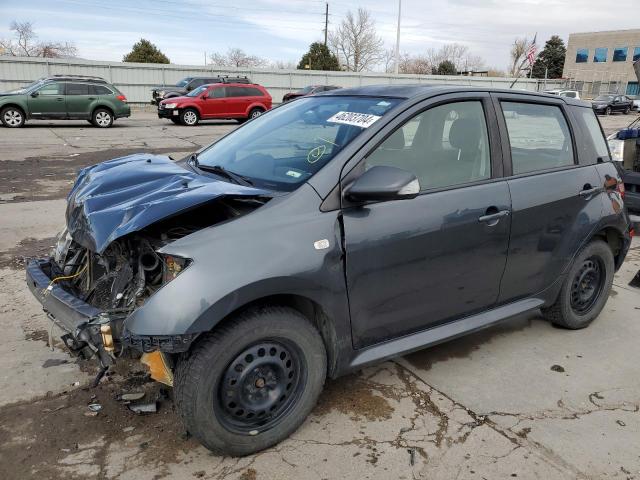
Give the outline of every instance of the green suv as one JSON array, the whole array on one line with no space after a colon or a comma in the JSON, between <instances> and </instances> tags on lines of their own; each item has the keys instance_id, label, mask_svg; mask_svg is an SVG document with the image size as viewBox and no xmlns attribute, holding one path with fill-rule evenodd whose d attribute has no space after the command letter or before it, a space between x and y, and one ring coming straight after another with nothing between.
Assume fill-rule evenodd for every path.
<instances>
[{"instance_id":1,"label":"green suv","mask_svg":"<svg viewBox=\"0 0 640 480\"><path fill-rule=\"evenodd\" d=\"M85 119L97 127L104 128L110 127L115 119L130 116L130 108L126 101L126 97L116 88L99 77L55 75L40 79L20 89L0 94L0 120L4 126L13 128L23 126L27 119Z\"/></svg>"}]
</instances>

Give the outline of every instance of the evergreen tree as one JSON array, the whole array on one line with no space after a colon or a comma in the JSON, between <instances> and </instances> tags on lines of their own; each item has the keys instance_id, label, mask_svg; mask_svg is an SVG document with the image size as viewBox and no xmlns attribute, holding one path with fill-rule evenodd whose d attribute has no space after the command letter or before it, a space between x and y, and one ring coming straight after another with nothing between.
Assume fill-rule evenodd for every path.
<instances>
[{"instance_id":1,"label":"evergreen tree","mask_svg":"<svg viewBox=\"0 0 640 480\"><path fill-rule=\"evenodd\" d=\"M558 36L554 34L546 43L544 48L538 56L533 66L532 76L535 78L544 78L546 69L548 71L547 78L552 79L562 78L562 76L566 53L566 48L562 39Z\"/></svg>"},{"instance_id":2,"label":"evergreen tree","mask_svg":"<svg viewBox=\"0 0 640 480\"><path fill-rule=\"evenodd\" d=\"M309 69L315 70L336 71L340 71L340 65L337 57L331 53L327 46L320 42L315 42L310 45L308 52L304 54L299 63L296 69L306 69L308 64Z\"/></svg>"},{"instance_id":3,"label":"evergreen tree","mask_svg":"<svg viewBox=\"0 0 640 480\"><path fill-rule=\"evenodd\" d=\"M443 60L445 61L440 62L435 70L434 74L439 75L456 75L457 71L456 67L454 63L448 60Z\"/></svg>"},{"instance_id":4,"label":"evergreen tree","mask_svg":"<svg viewBox=\"0 0 640 480\"><path fill-rule=\"evenodd\" d=\"M131 52L124 56L123 62L150 63L157 63L166 64L170 63L169 58L160 51L156 46L146 39L142 39L134 45Z\"/></svg>"}]
</instances>

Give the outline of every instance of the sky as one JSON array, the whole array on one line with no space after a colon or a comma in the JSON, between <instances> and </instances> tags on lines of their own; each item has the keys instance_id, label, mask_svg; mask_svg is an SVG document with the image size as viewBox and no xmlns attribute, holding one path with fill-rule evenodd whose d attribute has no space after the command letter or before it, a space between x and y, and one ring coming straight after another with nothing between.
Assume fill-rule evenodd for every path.
<instances>
[{"instance_id":1,"label":"sky","mask_svg":"<svg viewBox=\"0 0 640 480\"><path fill-rule=\"evenodd\" d=\"M40 40L69 41L76 45L79 57L94 60L120 61L136 41L144 37L153 42L176 64L203 65L206 53L216 52L225 53L231 46L273 61L298 62L311 42L323 39L325 0L319 0L85 0L0 0L0 38L10 37L9 25L12 20L32 22ZM616 8L606 8L602 0L442 0L402 0L400 51L415 54L453 42L466 45L473 54L481 56L489 67L505 69L508 63L510 45L516 37L537 35L539 49L551 35L556 34L567 40L569 33L576 32L638 28L638 0L615 0ZM335 28L347 12L362 7L370 11L375 20L378 33L388 49L395 46L398 0L363 0L356 2L342 0L329 2L329 31Z\"/></svg>"}]
</instances>

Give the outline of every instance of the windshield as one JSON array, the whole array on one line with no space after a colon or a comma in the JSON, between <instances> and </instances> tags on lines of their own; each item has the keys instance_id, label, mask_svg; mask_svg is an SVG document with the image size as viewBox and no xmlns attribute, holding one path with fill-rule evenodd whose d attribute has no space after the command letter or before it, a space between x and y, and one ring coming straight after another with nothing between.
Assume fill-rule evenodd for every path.
<instances>
[{"instance_id":1,"label":"windshield","mask_svg":"<svg viewBox=\"0 0 640 480\"><path fill-rule=\"evenodd\" d=\"M254 120L215 143L198 155L199 166L221 166L227 170L249 179L255 186L273 190L292 191L322 168L356 137L402 100L398 99L336 96L322 96L305 98L282 106Z\"/></svg>"},{"instance_id":2,"label":"windshield","mask_svg":"<svg viewBox=\"0 0 640 480\"><path fill-rule=\"evenodd\" d=\"M20 88L9 91L8 93L26 93L31 90L42 84L44 79L40 79L31 83Z\"/></svg>"},{"instance_id":3,"label":"windshield","mask_svg":"<svg viewBox=\"0 0 640 480\"><path fill-rule=\"evenodd\" d=\"M595 101L601 101L608 102L612 100L613 98L612 96L608 95L601 95L597 97L596 96Z\"/></svg>"},{"instance_id":4,"label":"windshield","mask_svg":"<svg viewBox=\"0 0 640 480\"><path fill-rule=\"evenodd\" d=\"M187 85L192 79L192 77L187 77L177 82L175 86L178 87L183 87Z\"/></svg>"},{"instance_id":5,"label":"windshield","mask_svg":"<svg viewBox=\"0 0 640 480\"><path fill-rule=\"evenodd\" d=\"M204 85L197 88L186 94L186 96L191 97L195 97L203 93L207 90L208 86L206 85Z\"/></svg>"}]
</instances>

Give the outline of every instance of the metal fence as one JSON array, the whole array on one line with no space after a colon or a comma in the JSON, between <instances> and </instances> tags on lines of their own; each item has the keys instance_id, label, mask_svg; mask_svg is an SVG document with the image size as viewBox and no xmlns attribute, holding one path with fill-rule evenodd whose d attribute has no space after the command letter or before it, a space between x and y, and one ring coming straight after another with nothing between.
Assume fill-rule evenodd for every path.
<instances>
[{"instance_id":1,"label":"metal fence","mask_svg":"<svg viewBox=\"0 0 640 480\"><path fill-rule=\"evenodd\" d=\"M159 85L170 85L187 76L220 75L247 75L253 82L263 85L271 94L275 103L280 103L284 94L309 85L321 84L348 87L377 84L398 84L415 83L465 85L504 88L509 88L513 80L509 78L489 77L450 76L371 73L307 71L303 70L225 69L207 66L194 66L109 62L74 59L55 59L12 57L0 57L0 92L17 88L46 75L63 74L90 75L103 77L114 85L126 95L130 103L145 104L150 102L152 87ZM535 91L562 86L559 82L524 79L519 79L514 88L522 90Z\"/></svg>"}]
</instances>

